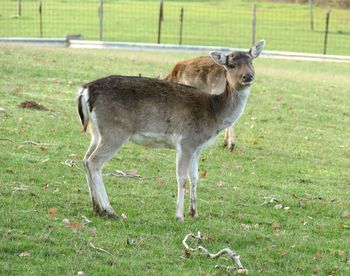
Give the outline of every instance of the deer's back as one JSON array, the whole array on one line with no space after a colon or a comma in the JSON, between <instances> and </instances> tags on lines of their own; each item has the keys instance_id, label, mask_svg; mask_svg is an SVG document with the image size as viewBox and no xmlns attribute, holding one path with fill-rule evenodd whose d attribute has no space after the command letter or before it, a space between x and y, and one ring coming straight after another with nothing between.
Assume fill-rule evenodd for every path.
<instances>
[{"instance_id":1,"label":"deer's back","mask_svg":"<svg viewBox=\"0 0 350 276\"><path fill-rule=\"evenodd\" d=\"M105 127L112 129L116 127L121 128L129 132L134 133L138 132L159 134L174 133L188 133L201 132L203 128L208 126L215 119L211 96L200 91L196 88L184 85L156 79L140 77L112 76L83 85L83 88L88 89L89 105L90 111L95 111L97 120L105 122ZM200 122L204 120L208 121L205 125Z\"/></svg>"}]
</instances>

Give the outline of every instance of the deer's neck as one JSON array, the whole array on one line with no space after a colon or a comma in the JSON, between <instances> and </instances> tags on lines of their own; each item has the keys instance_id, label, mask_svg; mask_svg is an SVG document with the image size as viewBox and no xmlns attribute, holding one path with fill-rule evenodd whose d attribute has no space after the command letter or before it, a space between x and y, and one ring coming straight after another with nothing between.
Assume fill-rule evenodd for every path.
<instances>
[{"instance_id":1,"label":"deer's neck","mask_svg":"<svg viewBox=\"0 0 350 276\"><path fill-rule=\"evenodd\" d=\"M221 130L230 126L240 117L243 112L249 96L250 90L250 86L243 87L236 89L231 86L227 83L224 93L217 95L216 102L220 107L220 111L218 114L217 119L219 123Z\"/></svg>"}]
</instances>

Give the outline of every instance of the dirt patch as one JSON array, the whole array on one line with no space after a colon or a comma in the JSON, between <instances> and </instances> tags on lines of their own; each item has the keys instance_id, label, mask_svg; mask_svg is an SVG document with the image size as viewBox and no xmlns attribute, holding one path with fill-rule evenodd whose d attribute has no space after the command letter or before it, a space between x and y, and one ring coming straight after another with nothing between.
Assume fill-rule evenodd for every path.
<instances>
[{"instance_id":1,"label":"dirt patch","mask_svg":"<svg viewBox=\"0 0 350 276\"><path fill-rule=\"evenodd\" d=\"M39 104L34 101L24 101L26 102L22 102L19 106L19 107L28 109L32 109L46 111L50 110L43 105Z\"/></svg>"}]
</instances>

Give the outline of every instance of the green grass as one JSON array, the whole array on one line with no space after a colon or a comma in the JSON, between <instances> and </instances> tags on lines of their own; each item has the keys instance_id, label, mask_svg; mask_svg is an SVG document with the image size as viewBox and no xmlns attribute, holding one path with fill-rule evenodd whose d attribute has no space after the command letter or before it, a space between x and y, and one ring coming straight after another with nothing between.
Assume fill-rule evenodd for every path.
<instances>
[{"instance_id":1,"label":"green grass","mask_svg":"<svg viewBox=\"0 0 350 276\"><path fill-rule=\"evenodd\" d=\"M179 44L180 12L181 7L185 8L183 34L183 44L235 47L247 48L251 43L252 1L235 0L215 1L182 1L165 1L164 8L164 20L162 24L162 32L161 43ZM257 28L256 35L257 39L265 38L268 42L267 49L271 50L300 52L323 53L326 12L326 8L314 7L314 31L310 31L309 12L309 5L283 4L260 2L257 5ZM103 39L109 41L122 41L156 43L158 30L159 1L111 1L104 1L104 32ZM97 1L73 1L45 0L43 4L43 37L64 37L69 34L82 34L85 39L97 40L99 27L97 13ZM23 1L22 16L18 18L17 1L2 0L0 4L0 36L35 37L40 37L38 5L38 1ZM350 55L350 18L348 10L333 9L330 19L327 54Z\"/></svg>"},{"instance_id":2,"label":"green grass","mask_svg":"<svg viewBox=\"0 0 350 276\"><path fill-rule=\"evenodd\" d=\"M0 113L0 139L9 138L19 143L27 140L50 144L42 147L0 140L0 275L73 275L82 270L88 275L173 275L224 274L223 270L213 268L216 263L231 264L223 260L209 260L199 254L193 254L187 259L180 258L185 253L181 243L185 233L199 231L213 239L203 243L212 252L227 247L235 249L251 275L350 275L350 219L340 216L346 210L350 210L349 198L350 160L350 97L349 64L259 59L255 61L257 78L244 114L236 125L237 147L232 154L222 148L222 134L215 144L203 152L200 163L200 171L207 171L198 188L199 220L185 218L185 224L178 224L174 218L177 188L175 176L175 153L170 150L145 148L127 143L104 168L104 172L137 170L141 179L127 179L105 175L106 185L112 205L118 213L127 215L126 222L109 220L94 215L81 162L89 143L89 134L83 134L76 110L75 98L78 85L109 74L157 76L168 73L176 61L193 56L192 54L153 53L51 48L29 48L0 46L0 107L5 109L7 113ZM46 106L51 111L40 111L18 108L20 102L33 100ZM67 219L81 225L85 215L93 222L80 229L68 226L61 221ZM274 195L288 210L274 208L274 204L261 205ZM70 167L62 164L67 160L75 160L78 166ZM90 243L113 254L109 255L92 248ZM21 252L30 252L30 257L20 257ZM56 214L47 213L53 208L57 210Z\"/></svg>"}]
</instances>

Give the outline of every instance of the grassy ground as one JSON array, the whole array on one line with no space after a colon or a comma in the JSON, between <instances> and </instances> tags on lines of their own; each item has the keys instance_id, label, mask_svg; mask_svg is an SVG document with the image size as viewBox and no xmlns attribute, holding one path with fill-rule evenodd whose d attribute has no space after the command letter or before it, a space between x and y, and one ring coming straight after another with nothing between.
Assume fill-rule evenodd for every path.
<instances>
[{"instance_id":1,"label":"grassy ground","mask_svg":"<svg viewBox=\"0 0 350 276\"><path fill-rule=\"evenodd\" d=\"M223 274L225 270L213 268L215 264L231 264L224 260L209 260L197 253L185 258L181 241L186 233L198 231L209 238L203 243L212 252L227 247L234 248L241 256L242 262L252 275L262 274L269 275L350 275L350 234L349 201L350 161L349 64L305 62L262 59L255 60L257 78L244 114L236 126L237 147L233 154L222 149L222 136L209 148L203 152L200 164L201 181L198 192L200 218L196 220L186 217L184 224L178 224L174 218L177 187L175 177L175 156L172 150L150 149L128 144L106 165L104 172L109 173L119 169L142 177L129 179L106 175L105 180L111 202L119 214L125 213L127 221L109 220L94 215L81 162L89 143L89 135L82 133L76 110L75 95L79 84L110 74L136 75L140 72L147 76L165 75L177 60L194 56L189 54L154 53L37 48L6 47L0 46L0 107L7 111L0 114L0 274L11 275L73 275L82 270L88 275L107 274L129 275L142 274L174 275ZM46 106L50 111L42 111L19 108L20 103L31 100ZM25 141L34 141L48 144L41 146L19 143ZM111 255L95 250L90 243L111 253ZM74 160L77 164L72 167L65 165L65 160ZM273 197L279 202L262 204ZM85 226L83 216L93 221Z\"/></svg>"},{"instance_id":2,"label":"grassy ground","mask_svg":"<svg viewBox=\"0 0 350 276\"><path fill-rule=\"evenodd\" d=\"M162 24L162 32L161 43L179 44L179 22L181 6L185 9L183 29L183 44L196 45L214 45L246 48L251 42L252 36L251 32L252 10L253 2L240 0L210 1L165 1L164 8L164 20ZM327 8L314 7L314 31L310 31L309 10L308 5L282 4L259 2L257 6L257 25L256 36L258 40L264 38L269 42L266 49L273 50L318 53L323 53L324 41L325 21ZM104 1L104 40L156 43L158 31L159 1L112 1ZM98 1L73 1L45 0L43 4L43 37L64 37L69 34L82 34L85 39L99 40L98 29L99 31L97 8ZM0 1L0 36L40 37L38 1L23 1L22 10L22 16L18 17L17 1L4 0ZM333 9L330 18L327 54L350 55L350 35L349 14L348 10Z\"/></svg>"}]
</instances>

